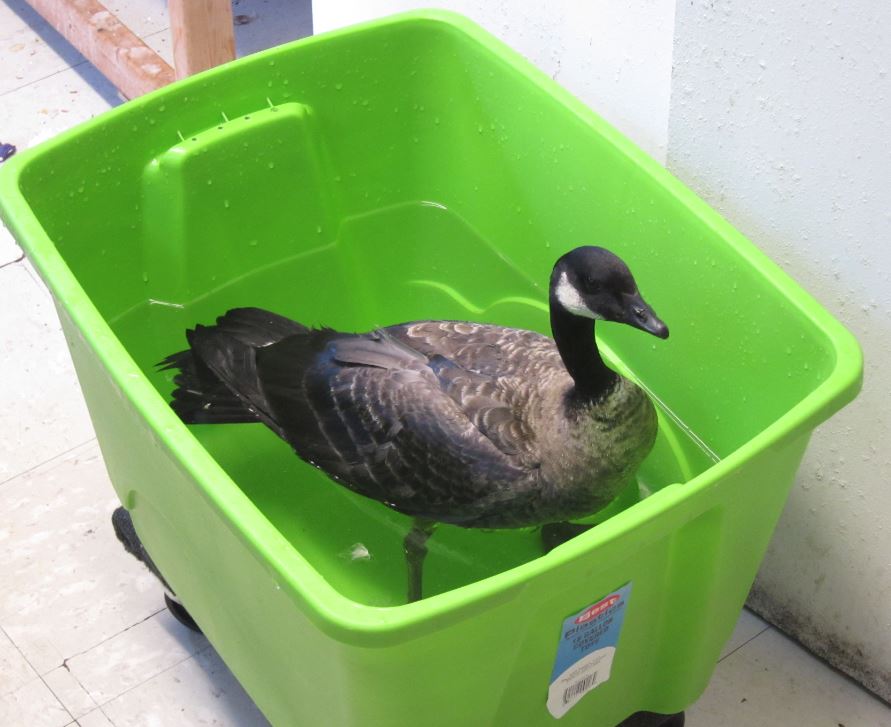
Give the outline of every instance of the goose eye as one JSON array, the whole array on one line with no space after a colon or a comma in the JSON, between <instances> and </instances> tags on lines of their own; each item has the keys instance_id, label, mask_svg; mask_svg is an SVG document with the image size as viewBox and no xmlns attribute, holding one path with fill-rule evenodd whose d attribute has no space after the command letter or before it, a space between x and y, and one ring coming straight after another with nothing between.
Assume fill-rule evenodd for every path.
<instances>
[{"instance_id":1,"label":"goose eye","mask_svg":"<svg viewBox=\"0 0 891 727\"><path fill-rule=\"evenodd\" d=\"M599 291L599 285L597 281L591 276L585 276L584 281L586 291L593 293Z\"/></svg>"}]
</instances>

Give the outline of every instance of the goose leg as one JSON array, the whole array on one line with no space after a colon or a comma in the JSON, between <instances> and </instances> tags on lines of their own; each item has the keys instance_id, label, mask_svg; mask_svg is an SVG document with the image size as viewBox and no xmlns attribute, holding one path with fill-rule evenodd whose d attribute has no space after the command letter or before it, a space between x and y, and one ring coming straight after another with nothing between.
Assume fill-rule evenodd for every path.
<instances>
[{"instance_id":1,"label":"goose leg","mask_svg":"<svg viewBox=\"0 0 891 727\"><path fill-rule=\"evenodd\" d=\"M411 529L407 534L404 540L404 550L408 572L408 584L407 599L409 603L422 599L422 572L423 564L427 551L426 542L432 534L435 527L435 522L419 518L415 518Z\"/></svg>"}]
</instances>

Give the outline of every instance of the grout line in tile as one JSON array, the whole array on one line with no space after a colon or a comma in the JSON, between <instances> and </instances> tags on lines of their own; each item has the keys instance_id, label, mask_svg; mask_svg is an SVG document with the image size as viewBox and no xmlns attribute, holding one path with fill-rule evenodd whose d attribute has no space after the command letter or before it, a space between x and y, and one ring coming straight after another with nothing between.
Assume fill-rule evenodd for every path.
<instances>
[{"instance_id":1,"label":"grout line in tile","mask_svg":"<svg viewBox=\"0 0 891 727\"><path fill-rule=\"evenodd\" d=\"M116 727L115 723L105 710L103 707L113 700L108 700L108 701L98 707L99 710L103 715L112 727ZM178 662L181 663L183 662ZM143 684L145 683L144 681ZM135 685L138 686L140 685Z\"/></svg>"},{"instance_id":2,"label":"grout line in tile","mask_svg":"<svg viewBox=\"0 0 891 727\"><path fill-rule=\"evenodd\" d=\"M85 59L72 65L68 65L41 77L33 79L23 84L7 90L0 93L0 98L41 82L65 72L82 68L91 64L89 60ZM138 37L144 42L161 34L170 32L169 26ZM24 255L13 262L3 264L0 268L4 267L9 264L20 261ZM65 42L71 45L66 39Z\"/></svg>"},{"instance_id":3,"label":"grout line in tile","mask_svg":"<svg viewBox=\"0 0 891 727\"><path fill-rule=\"evenodd\" d=\"M34 471L35 470L65 456L78 449L85 446L90 443L96 441L96 437L94 436L89 439L75 445L41 462L12 475L4 480L0 481L0 486L6 484L19 477Z\"/></svg>"},{"instance_id":4,"label":"grout line in tile","mask_svg":"<svg viewBox=\"0 0 891 727\"><path fill-rule=\"evenodd\" d=\"M103 708L102 704L98 708L99 712L102 714L112 727L116 727L115 724Z\"/></svg>"},{"instance_id":5,"label":"grout line in tile","mask_svg":"<svg viewBox=\"0 0 891 727\"><path fill-rule=\"evenodd\" d=\"M71 673L68 662L104 644L122 634L152 618L164 611L167 607L163 607L149 615L130 625L120 631L106 637L87 648L64 658L60 665ZM49 671L55 670L59 666L54 666Z\"/></svg>"},{"instance_id":6,"label":"grout line in tile","mask_svg":"<svg viewBox=\"0 0 891 727\"><path fill-rule=\"evenodd\" d=\"M18 646L1 625L0 626L0 631L13 645L22 657L28 664L32 669L36 675L41 676Z\"/></svg>"},{"instance_id":7,"label":"grout line in tile","mask_svg":"<svg viewBox=\"0 0 891 727\"><path fill-rule=\"evenodd\" d=\"M62 709L72 720L74 719L72 714L62 702L52 689L51 689L42 675L39 675L38 677L45 687L56 701L57 703Z\"/></svg>"},{"instance_id":8,"label":"grout line in tile","mask_svg":"<svg viewBox=\"0 0 891 727\"><path fill-rule=\"evenodd\" d=\"M76 63L68 65L44 76L33 79L26 83L7 90L0 93L0 97L10 94L70 70L78 69L86 65L90 65L90 61L86 58ZM144 36L139 37L143 41L160 33L169 31L169 26L162 29L157 30ZM79 53L81 52L76 48L66 39L62 35L62 39L66 44ZM47 27L53 30L52 27L47 24Z\"/></svg>"},{"instance_id":9,"label":"grout line in tile","mask_svg":"<svg viewBox=\"0 0 891 727\"><path fill-rule=\"evenodd\" d=\"M132 686L120 693L100 704L99 708L108 719L108 717L103 708L114 701L154 679L184 663L190 659L196 658L199 654L203 654L209 650L213 649L213 645L209 644L203 648L200 649L162 670L154 674L148 679Z\"/></svg>"},{"instance_id":10,"label":"grout line in tile","mask_svg":"<svg viewBox=\"0 0 891 727\"><path fill-rule=\"evenodd\" d=\"M141 40L145 41L163 33L168 33L170 30L169 26L164 28L159 29L145 35L146 36L141 36Z\"/></svg>"},{"instance_id":11,"label":"grout line in tile","mask_svg":"<svg viewBox=\"0 0 891 727\"><path fill-rule=\"evenodd\" d=\"M162 607L140 620L92 645L88 648L64 658L60 664L52 667L42 674L36 669L17 645L0 625L0 631L12 644L32 670L69 716L73 717L59 697L45 680L45 676L61 666L65 668L84 692L112 725L114 724L89 691L71 670L68 665L69 661L103 644L161 613L166 607ZM78 444L48 459L41 463L27 469L0 483L0 485L52 462L58 460L76 450L96 441L95 436L83 442ZM73 720L69 725L78 725L77 720ZM172 666L182 663L185 659L178 662ZM191 653L187 658L196 655ZM212 648L208 646L204 648Z\"/></svg>"},{"instance_id":12,"label":"grout line in tile","mask_svg":"<svg viewBox=\"0 0 891 727\"><path fill-rule=\"evenodd\" d=\"M719 659L718 662L719 663L725 660L734 654L747 645L766 632L772 628L768 623L764 628L731 651Z\"/></svg>"},{"instance_id":13,"label":"grout line in tile","mask_svg":"<svg viewBox=\"0 0 891 727\"><path fill-rule=\"evenodd\" d=\"M0 265L0 269L2 269L19 263L23 261L26 257L24 251L15 259L7 262Z\"/></svg>"},{"instance_id":14,"label":"grout line in tile","mask_svg":"<svg viewBox=\"0 0 891 727\"><path fill-rule=\"evenodd\" d=\"M68 65L44 76L33 79L28 82L2 92L0 92L0 98L46 80L62 73L80 68L86 65L91 65L89 60L85 59L72 65ZM143 36L139 36L141 41L145 42L149 39L164 33L170 33L170 26L156 30ZM1 268L12 263L6 263L0 267ZM17 262L23 258L20 258L12 262Z\"/></svg>"},{"instance_id":15,"label":"grout line in tile","mask_svg":"<svg viewBox=\"0 0 891 727\"><path fill-rule=\"evenodd\" d=\"M42 679L42 677L39 673L33 666L24 653L3 628L0 624L0 632L13 646L18 652L25 662L29 666L33 673Z\"/></svg>"},{"instance_id":16,"label":"grout line in tile","mask_svg":"<svg viewBox=\"0 0 891 727\"><path fill-rule=\"evenodd\" d=\"M876 693L850 674L844 671L826 659L824 656L813 650L799 639L794 633L784 630L778 626L769 625L769 628L773 630L782 637L790 641L803 651L808 658L818 662L832 671L835 675L856 688L875 698L884 704L891 708L891 701ZM763 619L759 613L755 613L758 617Z\"/></svg>"},{"instance_id":17,"label":"grout line in tile","mask_svg":"<svg viewBox=\"0 0 891 727\"><path fill-rule=\"evenodd\" d=\"M28 82L0 93L0 98L41 82L65 72L78 68L90 62L85 60L76 64L67 66L39 78L34 79Z\"/></svg>"},{"instance_id":18,"label":"grout line in tile","mask_svg":"<svg viewBox=\"0 0 891 727\"><path fill-rule=\"evenodd\" d=\"M33 266L25 255L22 261L23 266L26 272L40 289L44 294L48 295L51 300L55 300L55 299L47 284L40 276L40 275Z\"/></svg>"},{"instance_id":19,"label":"grout line in tile","mask_svg":"<svg viewBox=\"0 0 891 727\"><path fill-rule=\"evenodd\" d=\"M61 665L84 692L93 704L95 709L100 707L89 691L80 680L74 672L72 672L67 663L68 659L63 659L63 661Z\"/></svg>"},{"instance_id":20,"label":"grout line in tile","mask_svg":"<svg viewBox=\"0 0 891 727\"><path fill-rule=\"evenodd\" d=\"M70 724L76 723L74 717L47 683L43 676L33 665L24 653L0 625L0 631L12 644L39 679L65 713L67 714L72 721Z\"/></svg>"}]
</instances>

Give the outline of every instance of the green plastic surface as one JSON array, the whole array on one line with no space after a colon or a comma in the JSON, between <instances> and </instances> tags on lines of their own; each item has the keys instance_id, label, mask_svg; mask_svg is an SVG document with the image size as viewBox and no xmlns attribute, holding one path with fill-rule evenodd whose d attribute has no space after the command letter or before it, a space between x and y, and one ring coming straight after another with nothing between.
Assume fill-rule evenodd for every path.
<instances>
[{"instance_id":1,"label":"green plastic surface","mask_svg":"<svg viewBox=\"0 0 891 727\"><path fill-rule=\"evenodd\" d=\"M262 710L276 725L549 725L545 701L563 619L626 583L634 583L610 680L589 693L560 722L568 725L611 726L636 710L679 712L699 696L731 631L770 538L812 429L857 394L862 358L854 338L779 269L682 184L543 74L471 23L450 13L415 12L281 46L183 81L129 103L12 159L0 167L0 213L45 279L55 299L114 486L159 567ZM672 329L667 343L611 323L598 325L598 338L612 363L640 381L660 404L660 439L638 476L596 527L543 557L536 531L480 532L444 527L433 538L424 580L430 599L404 606L405 568L400 547L407 519L329 482L260 425L185 427L165 403L172 383L152 365L184 344L183 330L238 305L264 306L307 323L357 330L419 318L461 318L547 330L546 282L555 257L578 244L603 244L627 260L645 296Z\"/></svg>"}]
</instances>

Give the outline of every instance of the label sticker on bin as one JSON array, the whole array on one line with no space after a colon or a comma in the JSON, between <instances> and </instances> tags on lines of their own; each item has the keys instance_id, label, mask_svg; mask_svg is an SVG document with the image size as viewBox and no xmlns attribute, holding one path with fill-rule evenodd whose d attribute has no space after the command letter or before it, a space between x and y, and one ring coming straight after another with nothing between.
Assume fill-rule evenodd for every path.
<instances>
[{"instance_id":1,"label":"label sticker on bin","mask_svg":"<svg viewBox=\"0 0 891 727\"><path fill-rule=\"evenodd\" d=\"M568 712L584 695L609 679L631 586L630 582L621 588L563 621L560 640L548 694L547 708L554 717L559 718Z\"/></svg>"}]
</instances>

